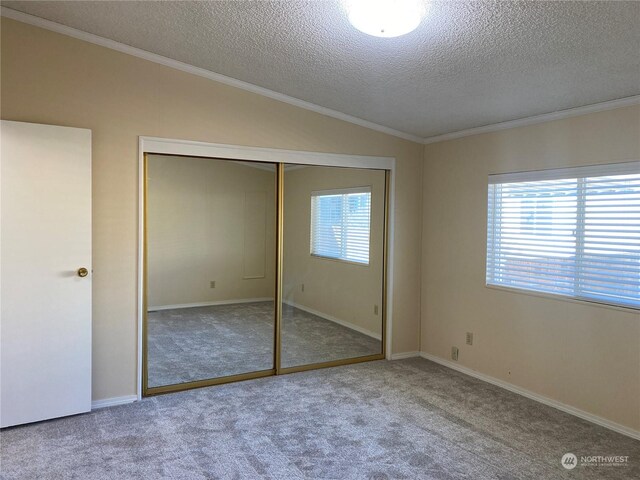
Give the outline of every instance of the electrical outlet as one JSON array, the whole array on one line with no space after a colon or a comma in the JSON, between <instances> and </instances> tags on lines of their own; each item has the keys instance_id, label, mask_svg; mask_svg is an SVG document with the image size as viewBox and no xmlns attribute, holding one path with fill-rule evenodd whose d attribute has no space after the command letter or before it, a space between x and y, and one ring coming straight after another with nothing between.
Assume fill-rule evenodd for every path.
<instances>
[{"instance_id":1,"label":"electrical outlet","mask_svg":"<svg viewBox=\"0 0 640 480\"><path fill-rule=\"evenodd\" d=\"M473 333L471 332L466 332L466 344L469 345L473 345Z\"/></svg>"},{"instance_id":2,"label":"electrical outlet","mask_svg":"<svg viewBox=\"0 0 640 480\"><path fill-rule=\"evenodd\" d=\"M458 348L454 346L451 351L451 356L452 360L458 361Z\"/></svg>"},{"instance_id":3,"label":"electrical outlet","mask_svg":"<svg viewBox=\"0 0 640 480\"><path fill-rule=\"evenodd\" d=\"M378 315L378 305L374 305L374 315Z\"/></svg>"},{"instance_id":4,"label":"electrical outlet","mask_svg":"<svg viewBox=\"0 0 640 480\"><path fill-rule=\"evenodd\" d=\"M301 291L304 292L305 290L305 286L303 282L301 285Z\"/></svg>"},{"instance_id":5,"label":"electrical outlet","mask_svg":"<svg viewBox=\"0 0 640 480\"><path fill-rule=\"evenodd\" d=\"M216 288L216 281L210 281L210 288Z\"/></svg>"}]
</instances>

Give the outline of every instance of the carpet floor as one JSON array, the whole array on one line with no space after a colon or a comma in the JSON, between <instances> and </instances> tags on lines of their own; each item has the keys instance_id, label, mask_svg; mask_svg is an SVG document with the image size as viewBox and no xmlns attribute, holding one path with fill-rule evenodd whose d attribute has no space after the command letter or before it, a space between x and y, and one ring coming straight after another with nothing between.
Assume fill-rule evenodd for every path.
<instances>
[{"instance_id":1,"label":"carpet floor","mask_svg":"<svg viewBox=\"0 0 640 480\"><path fill-rule=\"evenodd\" d=\"M92 413L3 430L0 434L0 474L3 480L118 479L460 479L562 479L640 479L640 442L434 363L418 358L390 362L380 361L252 380L149 398L133 404L97 410ZM622 466L579 466L567 471L560 465L561 456L569 451L577 455L627 455L630 461Z\"/></svg>"},{"instance_id":2,"label":"carpet floor","mask_svg":"<svg viewBox=\"0 0 640 480\"><path fill-rule=\"evenodd\" d=\"M149 386L171 385L191 381L264 370L273 368L274 325L273 318L273 302L248 303L154 311L148 314L148 375ZM282 315L282 366L286 367L310 364L381 353L381 342L369 336L291 306L284 304Z\"/></svg>"}]
</instances>

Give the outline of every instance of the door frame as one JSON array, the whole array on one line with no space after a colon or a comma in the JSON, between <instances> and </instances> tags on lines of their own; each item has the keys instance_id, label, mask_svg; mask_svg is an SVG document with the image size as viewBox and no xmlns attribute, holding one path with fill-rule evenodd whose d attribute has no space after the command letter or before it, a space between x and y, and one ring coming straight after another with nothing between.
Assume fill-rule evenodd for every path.
<instances>
[{"instance_id":1,"label":"door frame","mask_svg":"<svg viewBox=\"0 0 640 480\"><path fill-rule=\"evenodd\" d=\"M137 396L139 401L143 395L143 386L144 364L143 353L146 275L144 271L145 265L145 233L146 154L158 154L225 159L250 162L290 163L304 165L362 168L387 170L386 234L385 291L385 326L383 351L386 359L391 359L392 336L394 231L395 191L396 176L395 172L396 160L392 157L354 155L277 149L213 143L146 136L139 136L138 254L137 343Z\"/></svg>"}]
</instances>

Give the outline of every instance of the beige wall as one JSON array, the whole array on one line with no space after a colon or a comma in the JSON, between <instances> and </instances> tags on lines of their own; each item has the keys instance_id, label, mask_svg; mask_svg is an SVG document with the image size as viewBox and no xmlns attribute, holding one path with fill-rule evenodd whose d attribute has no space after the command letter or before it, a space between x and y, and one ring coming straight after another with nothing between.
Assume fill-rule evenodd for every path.
<instances>
[{"instance_id":1,"label":"beige wall","mask_svg":"<svg viewBox=\"0 0 640 480\"><path fill-rule=\"evenodd\" d=\"M422 272L422 351L448 359L452 345L460 347L459 364L640 431L640 315L635 312L487 288L485 282L487 178L489 174L635 160L640 159L640 106L609 111L429 145L425 149ZM466 331L474 332L474 346L465 345Z\"/></svg>"},{"instance_id":2,"label":"beige wall","mask_svg":"<svg viewBox=\"0 0 640 480\"><path fill-rule=\"evenodd\" d=\"M283 296L284 300L314 310L352 325L372 334L381 335L382 320L381 316L384 220L385 176L383 171L324 167L308 167L285 172ZM311 191L370 186L372 194L371 217L370 256L369 266L310 256ZM374 312L374 305L379 307L377 316ZM301 284L306 287L303 293Z\"/></svg>"},{"instance_id":3,"label":"beige wall","mask_svg":"<svg viewBox=\"0 0 640 480\"><path fill-rule=\"evenodd\" d=\"M149 155L147 163L147 234L148 304L150 308L173 305L274 297L275 243L275 169L268 171L231 161L183 157ZM215 288L210 287L210 281L216 281Z\"/></svg>"},{"instance_id":4,"label":"beige wall","mask_svg":"<svg viewBox=\"0 0 640 480\"><path fill-rule=\"evenodd\" d=\"M138 136L142 135L274 148L396 157L397 173L393 323L393 353L419 350L420 293L421 179L423 146L305 110L98 46L8 19L1 18L1 115L3 119L89 128L93 133L93 400L136 393L137 332L137 282Z\"/></svg>"}]
</instances>

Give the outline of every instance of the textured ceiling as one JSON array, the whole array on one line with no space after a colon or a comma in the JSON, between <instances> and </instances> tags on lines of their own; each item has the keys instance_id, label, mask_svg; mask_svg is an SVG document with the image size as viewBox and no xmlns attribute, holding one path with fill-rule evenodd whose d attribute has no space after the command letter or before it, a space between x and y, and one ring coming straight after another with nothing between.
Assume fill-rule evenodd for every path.
<instances>
[{"instance_id":1,"label":"textured ceiling","mask_svg":"<svg viewBox=\"0 0 640 480\"><path fill-rule=\"evenodd\" d=\"M351 27L339 1L288 1L132 2L2 1L2 5L180 61L420 137L427 137L640 94L640 2L538 2L452 1L432 2L429 14L416 31L402 37L384 39L367 36Z\"/></svg>"}]
</instances>

